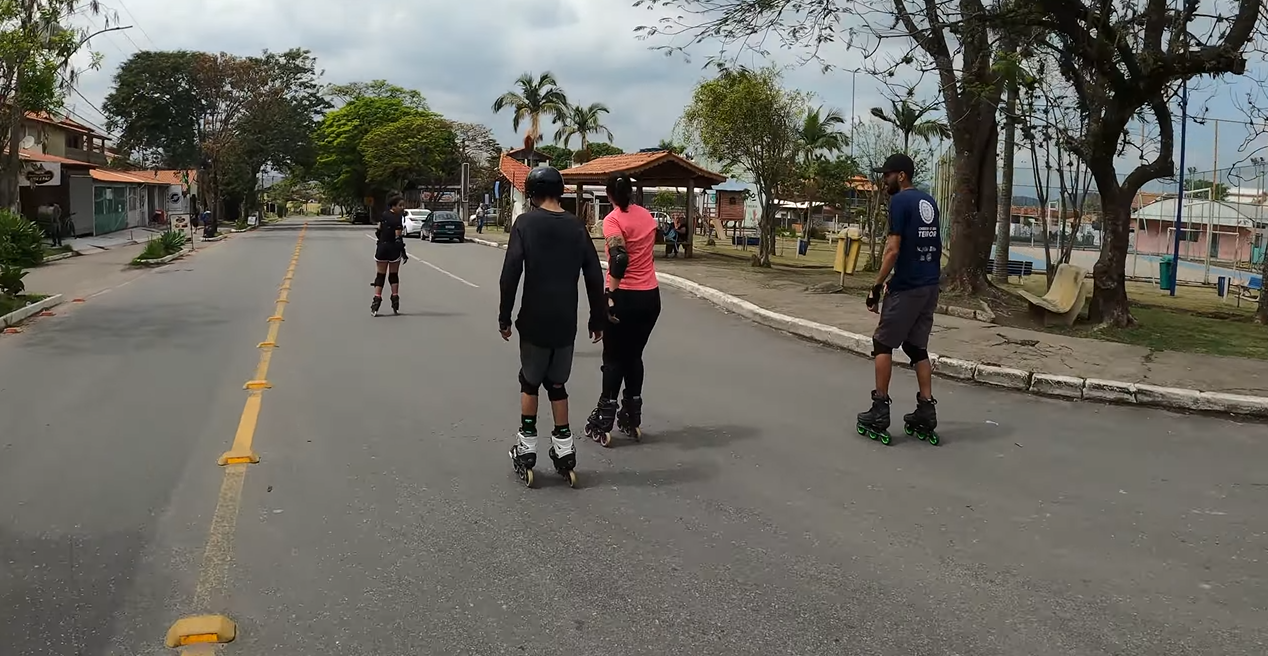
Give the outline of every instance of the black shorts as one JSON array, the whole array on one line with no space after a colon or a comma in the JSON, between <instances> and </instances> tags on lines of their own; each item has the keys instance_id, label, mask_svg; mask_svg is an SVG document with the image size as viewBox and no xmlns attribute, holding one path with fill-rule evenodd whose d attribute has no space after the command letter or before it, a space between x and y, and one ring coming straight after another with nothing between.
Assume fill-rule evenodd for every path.
<instances>
[{"instance_id":1,"label":"black shorts","mask_svg":"<svg viewBox=\"0 0 1268 656\"><path fill-rule=\"evenodd\" d=\"M521 337L520 344L521 369L520 376L528 385L541 385L547 383L561 385L567 382L570 376L574 351L574 346L550 348L532 344Z\"/></svg>"},{"instance_id":2,"label":"black shorts","mask_svg":"<svg viewBox=\"0 0 1268 656\"><path fill-rule=\"evenodd\" d=\"M910 289L890 292L883 298L879 323L874 336L875 340L887 348L900 348L904 343L920 349L927 349L932 329L939 296L939 284Z\"/></svg>"},{"instance_id":3,"label":"black shorts","mask_svg":"<svg viewBox=\"0 0 1268 656\"><path fill-rule=\"evenodd\" d=\"M376 249L375 258L377 262L387 262L385 263L397 262L401 260L405 252L403 246L395 242L378 242Z\"/></svg>"}]
</instances>

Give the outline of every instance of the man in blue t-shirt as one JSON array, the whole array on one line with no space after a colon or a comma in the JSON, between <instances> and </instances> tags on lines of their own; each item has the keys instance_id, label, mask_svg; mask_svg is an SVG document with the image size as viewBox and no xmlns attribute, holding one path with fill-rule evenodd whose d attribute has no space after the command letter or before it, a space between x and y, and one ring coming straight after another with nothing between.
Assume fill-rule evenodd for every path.
<instances>
[{"instance_id":1,"label":"man in blue t-shirt","mask_svg":"<svg viewBox=\"0 0 1268 656\"><path fill-rule=\"evenodd\" d=\"M939 295L941 257L940 212L934 199L928 194L913 187L914 163L906 154L893 154L875 172L881 174L885 191L890 195L888 235L875 285L867 299L868 310L880 314L879 325L873 337L876 388L872 393L872 409L858 416L860 426L882 434L888 429L890 399L888 393L892 370L892 351L900 347L908 355L916 372L919 389L916 411L903 417L906 426L927 439L937 425L931 386L931 368L927 348Z\"/></svg>"}]
</instances>

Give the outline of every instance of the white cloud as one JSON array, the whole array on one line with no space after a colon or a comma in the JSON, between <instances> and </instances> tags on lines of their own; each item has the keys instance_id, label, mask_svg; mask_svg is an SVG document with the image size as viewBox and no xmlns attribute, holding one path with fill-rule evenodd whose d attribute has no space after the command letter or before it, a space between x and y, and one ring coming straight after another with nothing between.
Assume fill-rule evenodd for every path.
<instances>
[{"instance_id":1,"label":"white cloud","mask_svg":"<svg viewBox=\"0 0 1268 656\"><path fill-rule=\"evenodd\" d=\"M670 135L695 83L708 73L700 69L711 50L703 46L693 49L692 63L648 49L655 42L637 40L634 27L655 22L657 15L623 0L481 0L469 2L362 0L312 0L300 3L271 0L186 0L176 3L153 0L104 0L105 7L133 29L97 36L90 46L104 57L101 70L82 73L78 90L99 109L118 65L138 49L223 51L241 55L300 46L313 51L329 82L382 79L423 92L435 109L453 118L486 123L507 145L517 143L508 114L492 115L490 104L521 72L552 70L574 102L605 102L613 110L607 121L617 145L628 150L651 146ZM839 71L823 75L814 64L788 72L787 85L814 92L820 101L850 113L853 76ZM854 104L860 117L880 101L879 84L861 74ZM102 126L104 118L74 94L68 101L76 113ZM77 16L80 26L103 26L103 17ZM857 57L837 56L834 63L847 68L859 65ZM778 64L795 63L795 55L777 52ZM82 66L89 60L85 54L77 59Z\"/></svg>"}]
</instances>

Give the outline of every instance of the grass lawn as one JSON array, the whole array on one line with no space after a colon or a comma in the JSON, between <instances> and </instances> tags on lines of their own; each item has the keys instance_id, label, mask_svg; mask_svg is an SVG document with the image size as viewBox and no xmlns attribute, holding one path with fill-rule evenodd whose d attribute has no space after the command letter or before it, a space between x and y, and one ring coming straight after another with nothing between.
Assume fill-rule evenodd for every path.
<instances>
[{"instance_id":1,"label":"grass lawn","mask_svg":"<svg viewBox=\"0 0 1268 656\"><path fill-rule=\"evenodd\" d=\"M0 316L3 316L46 298L46 296L36 295L25 295L11 296L0 294Z\"/></svg>"},{"instance_id":2,"label":"grass lawn","mask_svg":"<svg viewBox=\"0 0 1268 656\"><path fill-rule=\"evenodd\" d=\"M1255 303L1242 300L1239 308L1235 300L1221 301L1213 288L1179 286L1175 298L1151 283L1127 282L1127 292L1139 327L1132 329L1104 328L1097 330L1085 324L1077 324L1071 329L1048 328L1050 332L1105 340L1141 346L1161 351L1176 351L1261 359L1268 359L1268 327L1253 323ZM1010 285L1041 296L1046 291L1046 280L1042 274L1027 279L1023 285Z\"/></svg>"},{"instance_id":3,"label":"grass lawn","mask_svg":"<svg viewBox=\"0 0 1268 656\"><path fill-rule=\"evenodd\" d=\"M44 257L48 257L58 255L65 253L72 252L72 248L68 245L56 246L44 245L43 250Z\"/></svg>"}]
</instances>

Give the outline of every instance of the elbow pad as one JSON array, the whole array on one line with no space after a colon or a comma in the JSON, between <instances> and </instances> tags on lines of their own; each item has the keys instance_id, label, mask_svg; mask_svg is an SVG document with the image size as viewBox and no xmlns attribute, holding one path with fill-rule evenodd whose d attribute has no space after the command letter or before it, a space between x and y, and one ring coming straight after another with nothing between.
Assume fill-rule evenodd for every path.
<instances>
[{"instance_id":1,"label":"elbow pad","mask_svg":"<svg viewBox=\"0 0 1268 656\"><path fill-rule=\"evenodd\" d=\"M614 278L619 279L624 277L629 265L629 259L627 249L623 246L616 246L609 249L609 273Z\"/></svg>"}]
</instances>

